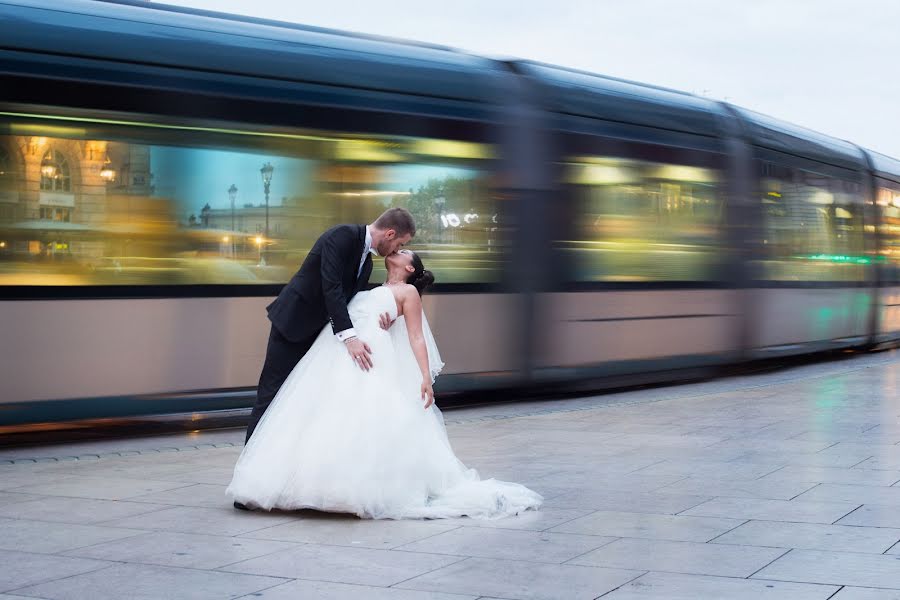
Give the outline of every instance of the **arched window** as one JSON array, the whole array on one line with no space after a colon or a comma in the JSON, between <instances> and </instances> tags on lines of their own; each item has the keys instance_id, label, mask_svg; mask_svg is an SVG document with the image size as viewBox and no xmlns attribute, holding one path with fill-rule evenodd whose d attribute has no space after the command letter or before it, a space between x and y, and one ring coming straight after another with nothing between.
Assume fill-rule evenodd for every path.
<instances>
[{"instance_id":1,"label":"arched window","mask_svg":"<svg viewBox=\"0 0 900 600\"><path fill-rule=\"evenodd\" d=\"M41 191L48 191L67 192L71 191L71 182L69 166L67 160L61 153L56 150L48 150L44 156L41 163Z\"/></svg>"}]
</instances>

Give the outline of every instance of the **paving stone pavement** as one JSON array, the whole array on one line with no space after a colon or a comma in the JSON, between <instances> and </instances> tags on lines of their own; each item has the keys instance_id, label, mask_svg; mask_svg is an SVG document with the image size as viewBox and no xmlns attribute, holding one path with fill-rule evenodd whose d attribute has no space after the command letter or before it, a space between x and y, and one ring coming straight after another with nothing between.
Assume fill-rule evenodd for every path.
<instances>
[{"instance_id":1,"label":"paving stone pavement","mask_svg":"<svg viewBox=\"0 0 900 600\"><path fill-rule=\"evenodd\" d=\"M235 511L223 493L242 445L243 431L230 430L0 450L0 598L84 599L373 599L378 600L673 599L900 600L900 355L884 352L768 373L579 398L512 403L444 411L449 434L459 458L486 476L522 482L546 496L543 509L502 520L369 521L308 511L265 514Z\"/></svg>"}]
</instances>

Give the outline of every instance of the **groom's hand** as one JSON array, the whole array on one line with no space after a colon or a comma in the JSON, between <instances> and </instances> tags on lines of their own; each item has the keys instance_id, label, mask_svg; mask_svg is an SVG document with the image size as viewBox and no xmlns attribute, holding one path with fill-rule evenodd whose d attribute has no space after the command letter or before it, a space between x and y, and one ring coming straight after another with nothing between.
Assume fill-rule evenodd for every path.
<instances>
[{"instance_id":1,"label":"groom's hand","mask_svg":"<svg viewBox=\"0 0 900 600\"><path fill-rule=\"evenodd\" d=\"M393 322L390 318L390 313L386 312L381 314L380 319L380 325L383 330L388 330L392 326Z\"/></svg>"},{"instance_id":2,"label":"groom's hand","mask_svg":"<svg viewBox=\"0 0 900 600\"><path fill-rule=\"evenodd\" d=\"M345 346L356 364L365 371L369 371L374 366L371 358L371 348L359 338L355 337L345 341Z\"/></svg>"}]
</instances>

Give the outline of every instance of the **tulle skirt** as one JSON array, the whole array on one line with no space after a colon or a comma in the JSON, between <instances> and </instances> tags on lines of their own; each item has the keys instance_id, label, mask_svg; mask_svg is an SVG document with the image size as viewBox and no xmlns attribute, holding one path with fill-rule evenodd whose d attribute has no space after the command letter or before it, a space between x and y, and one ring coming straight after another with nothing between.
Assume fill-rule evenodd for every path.
<instances>
[{"instance_id":1,"label":"tulle skirt","mask_svg":"<svg viewBox=\"0 0 900 600\"><path fill-rule=\"evenodd\" d=\"M344 347L326 328L286 381L265 414L237 462L228 494L239 502L264 509L316 509L325 511L352 513L364 518L447 518L451 517L498 518L537 508L543 500L539 494L519 484L479 478L478 473L459 462L451 447L440 411L434 406L426 410L420 395L421 376L417 366L409 361L410 354L396 351L394 336L375 327L366 329L364 338L373 350L374 368L365 373L354 364Z\"/></svg>"}]
</instances>

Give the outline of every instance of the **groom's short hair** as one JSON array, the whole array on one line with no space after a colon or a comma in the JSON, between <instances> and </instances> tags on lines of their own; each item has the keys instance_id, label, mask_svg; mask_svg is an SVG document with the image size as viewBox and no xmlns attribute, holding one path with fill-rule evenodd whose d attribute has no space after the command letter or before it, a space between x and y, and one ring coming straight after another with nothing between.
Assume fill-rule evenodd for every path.
<instances>
[{"instance_id":1,"label":"groom's short hair","mask_svg":"<svg viewBox=\"0 0 900 600\"><path fill-rule=\"evenodd\" d=\"M415 222L413 217L409 211L400 207L395 207L387 210L378 217L374 224L376 228L383 230L393 229L399 237L408 234L414 238L416 231Z\"/></svg>"}]
</instances>

